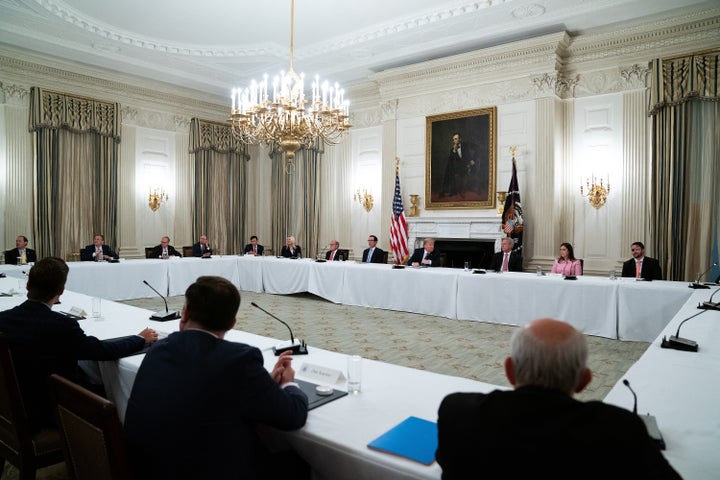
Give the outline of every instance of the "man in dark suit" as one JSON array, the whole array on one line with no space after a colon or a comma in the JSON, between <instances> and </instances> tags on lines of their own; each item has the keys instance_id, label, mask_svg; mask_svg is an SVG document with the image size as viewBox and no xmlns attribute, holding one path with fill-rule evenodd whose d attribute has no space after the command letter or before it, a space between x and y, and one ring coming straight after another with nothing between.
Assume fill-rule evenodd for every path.
<instances>
[{"instance_id":1,"label":"man in dark suit","mask_svg":"<svg viewBox=\"0 0 720 480\"><path fill-rule=\"evenodd\" d=\"M150 258L162 258L166 259L175 256L182 257L182 254L176 250L173 246L169 244L170 240L168 236L163 236L160 244L154 247L150 254Z\"/></svg>"},{"instance_id":2,"label":"man in dark suit","mask_svg":"<svg viewBox=\"0 0 720 480\"><path fill-rule=\"evenodd\" d=\"M340 261L347 260L343 256L342 252L338 251L340 245L337 240L331 240L329 244L330 250L326 252L325 259L331 261Z\"/></svg>"},{"instance_id":3,"label":"man in dark suit","mask_svg":"<svg viewBox=\"0 0 720 480\"><path fill-rule=\"evenodd\" d=\"M192 251L193 257L208 257L212 255L212 250L210 246L206 235L201 235L199 241L193 245Z\"/></svg>"},{"instance_id":4,"label":"man in dark suit","mask_svg":"<svg viewBox=\"0 0 720 480\"><path fill-rule=\"evenodd\" d=\"M641 278L647 280L662 280L662 274L660 265L658 260L644 255L645 249L643 242L634 242L631 246L632 258L623 263L622 272L622 277L630 277Z\"/></svg>"},{"instance_id":5,"label":"man in dark suit","mask_svg":"<svg viewBox=\"0 0 720 480\"><path fill-rule=\"evenodd\" d=\"M411 266L430 267L441 267L441 262L439 252L435 251L434 247L435 241L433 238L425 238L423 244L423 248L415 249L412 255L407 262L407 265Z\"/></svg>"},{"instance_id":6,"label":"man in dark suit","mask_svg":"<svg viewBox=\"0 0 720 480\"><path fill-rule=\"evenodd\" d=\"M17 248L5 251L5 264L24 264L37 261L36 253L33 249L27 248L28 242L27 237L21 235L16 238L16 247Z\"/></svg>"},{"instance_id":7,"label":"man in dark suit","mask_svg":"<svg viewBox=\"0 0 720 480\"><path fill-rule=\"evenodd\" d=\"M374 235L370 235L368 239L368 243L369 247L363 251L362 260L363 263L383 263L384 255L384 251L376 246L377 244L377 237Z\"/></svg>"},{"instance_id":8,"label":"man in dark suit","mask_svg":"<svg viewBox=\"0 0 720 480\"><path fill-rule=\"evenodd\" d=\"M258 244L258 237L254 235L250 237L250 243L246 245L243 251L244 254L249 255L263 256L264 249L263 245Z\"/></svg>"},{"instance_id":9,"label":"man in dark suit","mask_svg":"<svg viewBox=\"0 0 720 480\"><path fill-rule=\"evenodd\" d=\"M490 269L497 271L511 271L522 272L522 256L518 253L513 251L514 241L511 237L504 237L501 242L501 251L495 254L492 259Z\"/></svg>"},{"instance_id":10,"label":"man in dark suit","mask_svg":"<svg viewBox=\"0 0 720 480\"><path fill-rule=\"evenodd\" d=\"M86 246L81 252L81 261L99 261L117 258L118 256L110 247L104 244L104 235L97 233L94 236L93 244Z\"/></svg>"},{"instance_id":11,"label":"man in dark suit","mask_svg":"<svg viewBox=\"0 0 720 480\"><path fill-rule=\"evenodd\" d=\"M153 347L146 355L137 373L128 403L124 427L133 479L189 479L270 478L281 475L279 461L266 472L258 460L266 455L255 429L261 424L284 430L300 429L307 422L308 398L294 382L294 372L288 352L280 356L271 374L264 367L263 356L259 349L245 344L224 340L225 333L235 325L241 296L236 287L223 277L202 276L187 289L179 329Z\"/></svg>"},{"instance_id":12,"label":"man in dark suit","mask_svg":"<svg viewBox=\"0 0 720 480\"><path fill-rule=\"evenodd\" d=\"M143 348L147 344L157 340L157 333L148 327L138 334L111 341L103 341L91 336L86 336L77 321L51 310L63 292L69 269L64 261L56 257L46 257L37 262L30 270L27 285L27 301L9 310L0 312L0 330L10 345L27 415L33 429L38 431L41 427L54 425L48 382L49 374L56 373L87 386L89 381L78 366L78 360L114 360Z\"/></svg>"},{"instance_id":13,"label":"man in dark suit","mask_svg":"<svg viewBox=\"0 0 720 480\"><path fill-rule=\"evenodd\" d=\"M515 390L495 390L489 393L453 393L444 398L438 412L438 448L435 454L445 480L467 478L468 472L477 472L485 478L519 479L536 478L571 479L647 478L658 479L679 479L677 472L671 467L649 435L641 418L628 410L596 401L580 402L572 396L583 390L591 380L592 374L587 365L587 344L584 335L565 322L546 318L534 321L514 333L511 342L511 356L505 359L505 374Z\"/></svg>"}]
</instances>

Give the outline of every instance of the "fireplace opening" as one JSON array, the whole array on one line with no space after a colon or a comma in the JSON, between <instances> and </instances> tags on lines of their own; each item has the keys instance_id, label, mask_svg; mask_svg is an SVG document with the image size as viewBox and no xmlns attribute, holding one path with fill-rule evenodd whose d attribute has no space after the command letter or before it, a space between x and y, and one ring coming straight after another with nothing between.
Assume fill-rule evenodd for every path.
<instances>
[{"instance_id":1,"label":"fireplace opening","mask_svg":"<svg viewBox=\"0 0 720 480\"><path fill-rule=\"evenodd\" d=\"M464 268L464 262L470 262L470 268L488 268L492 259L494 252L495 240L449 239L436 239L435 244L435 249L440 252L444 267L455 268Z\"/></svg>"}]
</instances>

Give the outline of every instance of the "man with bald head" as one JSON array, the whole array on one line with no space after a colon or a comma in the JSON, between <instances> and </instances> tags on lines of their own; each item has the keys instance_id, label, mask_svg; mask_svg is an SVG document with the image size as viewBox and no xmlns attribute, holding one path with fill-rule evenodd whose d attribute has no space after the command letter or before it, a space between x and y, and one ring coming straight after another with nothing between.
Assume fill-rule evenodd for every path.
<instances>
[{"instance_id":1,"label":"man with bald head","mask_svg":"<svg viewBox=\"0 0 720 480\"><path fill-rule=\"evenodd\" d=\"M442 402L438 414L438 446L436 457L443 471L442 480L467 478L467 472L474 472L488 478L515 478L592 479L627 478L680 479L679 475L668 463L649 435L642 420L630 411L598 401L583 402L572 398L589 384L593 375L587 365L587 344L584 336L567 323L547 318L534 321L514 333L511 340L511 355L505 359L505 373L514 390L496 390L489 393L456 393L448 395Z\"/></svg>"}]
</instances>

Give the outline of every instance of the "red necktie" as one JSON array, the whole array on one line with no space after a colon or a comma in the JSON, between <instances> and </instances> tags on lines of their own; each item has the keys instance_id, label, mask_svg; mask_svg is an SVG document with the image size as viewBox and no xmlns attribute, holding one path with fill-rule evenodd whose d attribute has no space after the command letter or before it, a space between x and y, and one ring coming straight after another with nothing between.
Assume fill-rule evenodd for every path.
<instances>
[{"instance_id":1,"label":"red necktie","mask_svg":"<svg viewBox=\"0 0 720 480\"><path fill-rule=\"evenodd\" d=\"M642 261L636 261L636 273L635 278L640 278L642 266Z\"/></svg>"},{"instance_id":2,"label":"red necktie","mask_svg":"<svg viewBox=\"0 0 720 480\"><path fill-rule=\"evenodd\" d=\"M501 269L501 271L508 271L508 265L509 257L509 253L504 253L504 257Z\"/></svg>"}]
</instances>

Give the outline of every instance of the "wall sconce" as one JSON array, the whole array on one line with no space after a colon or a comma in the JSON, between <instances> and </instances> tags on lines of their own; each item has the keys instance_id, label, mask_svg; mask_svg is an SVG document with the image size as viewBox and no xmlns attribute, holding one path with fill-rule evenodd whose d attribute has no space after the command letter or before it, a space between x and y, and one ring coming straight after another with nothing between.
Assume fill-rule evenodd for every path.
<instances>
[{"instance_id":1,"label":"wall sconce","mask_svg":"<svg viewBox=\"0 0 720 480\"><path fill-rule=\"evenodd\" d=\"M599 183L597 183L593 174L592 179L592 184L590 179L586 179L587 194L584 193L584 189L581 180L580 189L581 196L586 196L590 204L596 209L598 209L603 206L606 202L610 189L609 174L608 177L607 187L603 183L603 179L599 178Z\"/></svg>"},{"instance_id":2,"label":"wall sconce","mask_svg":"<svg viewBox=\"0 0 720 480\"><path fill-rule=\"evenodd\" d=\"M148 199L148 204L150 209L154 212L158 210L163 201L167 202L168 196L162 187L150 187L150 191Z\"/></svg>"},{"instance_id":3,"label":"wall sconce","mask_svg":"<svg viewBox=\"0 0 720 480\"><path fill-rule=\"evenodd\" d=\"M359 187L353 197L353 199L359 203L368 213L372 210L374 203L374 199L371 193L369 193L367 189L362 189L362 191Z\"/></svg>"},{"instance_id":4,"label":"wall sconce","mask_svg":"<svg viewBox=\"0 0 720 480\"><path fill-rule=\"evenodd\" d=\"M497 213L498 215L502 215L504 208L505 203L507 196L507 192L505 191L497 191L496 194L498 207L497 208Z\"/></svg>"}]
</instances>

